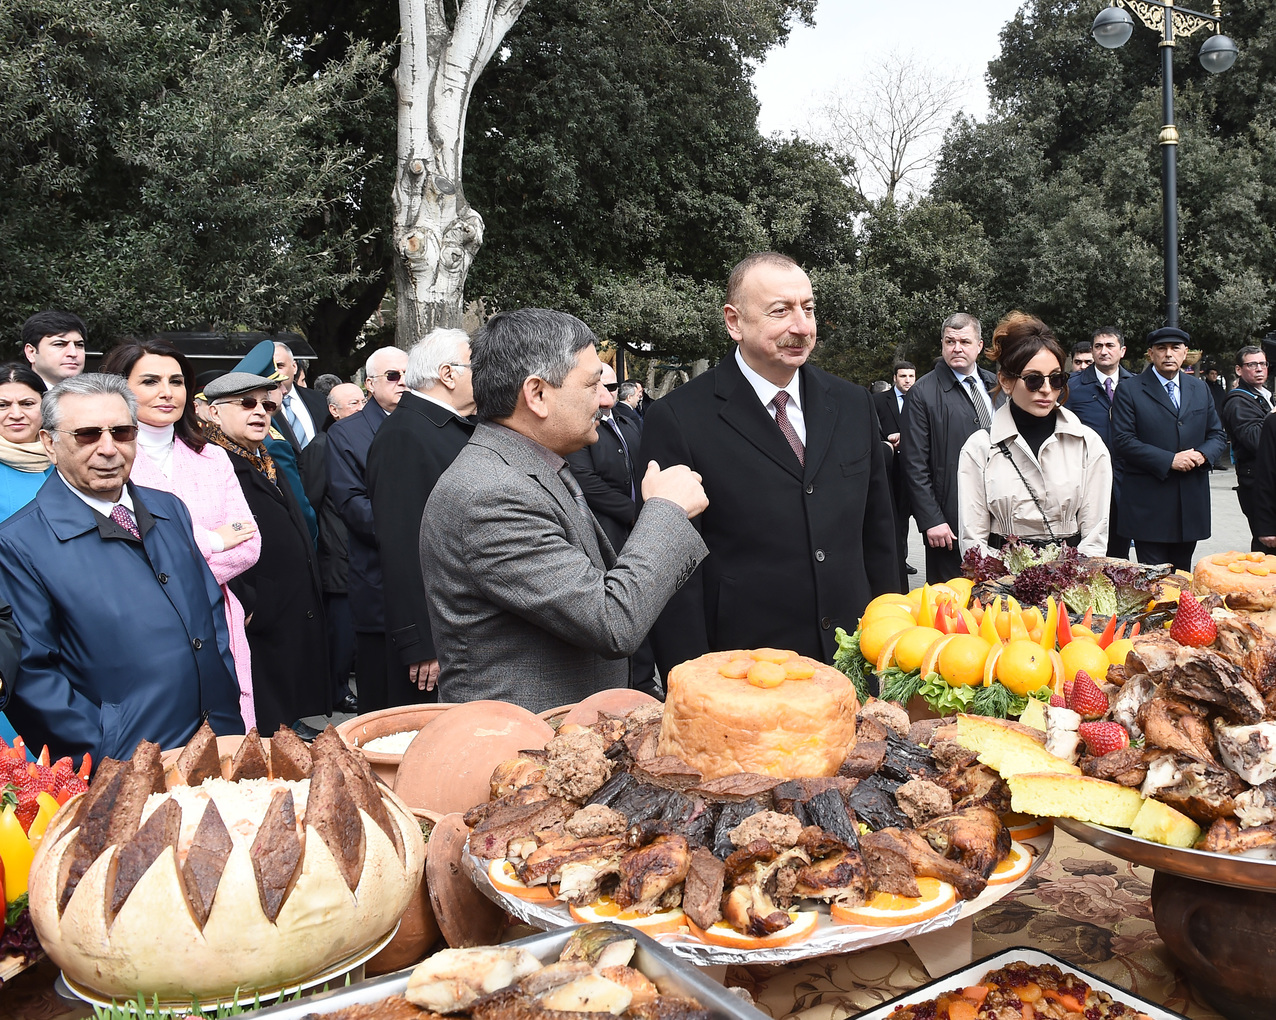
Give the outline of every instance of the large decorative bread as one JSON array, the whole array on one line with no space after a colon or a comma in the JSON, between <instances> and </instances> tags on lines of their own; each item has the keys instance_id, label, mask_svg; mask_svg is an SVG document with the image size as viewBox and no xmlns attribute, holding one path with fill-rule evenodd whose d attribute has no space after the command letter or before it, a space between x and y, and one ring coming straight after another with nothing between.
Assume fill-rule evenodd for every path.
<instances>
[{"instance_id":1,"label":"large decorative bread","mask_svg":"<svg viewBox=\"0 0 1276 1020\"><path fill-rule=\"evenodd\" d=\"M158 996L163 1000L242 998L310 976L364 948L391 929L406 908L422 877L425 849L420 827L403 804L375 781L360 757L348 751L331 728L313 744L313 752L288 732L271 755L253 730L233 762L219 762L212 732L201 731L166 778L155 745L142 743L130 762L103 761L87 793L69 800L52 820L30 870L30 908L36 931L47 953L74 984L104 997Z\"/></svg>"},{"instance_id":2,"label":"large decorative bread","mask_svg":"<svg viewBox=\"0 0 1276 1020\"><path fill-rule=\"evenodd\" d=\"M1198 595L1212 593L1224 596L1232 609L1263 610L1276 607L1276 555L1269 553L1250 553L1233 551L1204 557L1197 562L1193 572L1192 589Z\"/></svg>"},{"instance_id":3,"label":"large decorative bread","mask_svg":"<svg viewBox=\"0 0 1276 1020\"><path fill-rule=\"evenodd\" d=\"M791 778L834 775L855 743L855 718L859 705L853 684L843 673L816 660L772 649L710 653L672 668L667 679L667 695L656 753L673 756L698 769L706 780L744 772Z\"/></svg>"}]
</instances>

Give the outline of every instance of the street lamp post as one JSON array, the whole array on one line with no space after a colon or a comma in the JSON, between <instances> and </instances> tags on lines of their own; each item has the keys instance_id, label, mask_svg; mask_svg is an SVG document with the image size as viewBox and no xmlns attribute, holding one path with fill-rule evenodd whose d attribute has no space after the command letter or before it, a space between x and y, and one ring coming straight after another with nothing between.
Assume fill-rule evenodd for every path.
<instances>
[{"instance_id":1,"label":"street lamp post","mask_svg":"<svg viewBox=\"0 0 1276 1020\"><path fill-rule=\"evenodd\" d=\"M1220 0L1213 0L1212 14L1205 14L1179 6L1171 0L1113 0L1110 6L1103 9L1095 19L1092 34L1099 44L1110 49L1118 48L1130 39L1134 28L1133 12L1146 27L1161 33L1161 61L1163 96L1163 124L1159 137L1162 153L1162 176L1164 239L1163 243L1166 313L1165 325L1178 326L1179 319L1177 181L1176 176L1176 152L1179 136L1174 117L1173 92L1173 53L1178 37L1187 38L1202 27L1212 27L1215 34L1201 46L1200 61L1209 73L1219 73L1231 67L1237 56L1237 47L1231 39L1221 34L1222 20Z\"/></svg>"}]
</instances>

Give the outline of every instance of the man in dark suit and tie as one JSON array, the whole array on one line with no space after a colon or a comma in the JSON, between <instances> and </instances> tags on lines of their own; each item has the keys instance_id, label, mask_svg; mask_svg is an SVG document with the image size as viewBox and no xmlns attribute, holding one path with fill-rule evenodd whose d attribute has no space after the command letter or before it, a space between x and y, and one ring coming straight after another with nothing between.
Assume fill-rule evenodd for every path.
<instances>
[{"instance_id":1,"label":"man in dark suit and tie","mask_svg":"<svg viewBox=\"0 0 1276 1020\"><path fill-rule=\"evenodd\" d=\"M1070 376L1067 407L1099 435L1113 456L1113 481L1109 520L1108 556L1125 560L1129 556L1131 540L1127 532L1118 530L1117 510L1121 486L1120 464L1114 453L1111 437L1112 405L1117 387L1135 378L1135 374L1121 366L1126 350L1123 336L1115 326L1101 326L1094 332L1092 340L1093 364Z\"/></svg>"},{"instance_id":2,"label":"man in dark suit and tie","mask_svg":"<svg viewBox=\"0 0 1276 1020\"><path fill-rule=\"evenodd\" d=\"M636 412L617 400L617 378L613 367L604 363L602 381L606 392L601 395L597 442L573 453L566 458L591 510L616 551L622 549L636 519L638 507L637 478L633 463L641 445L641 427ZM661 693L654 679L654 660L649 641L645 640L632 658L631 686L657 697Z\"/></svg>"},{"instance_id":3,"label":"man in dark suit and tie","mask_svg":"<svg viewBox=\"0 0 1276 1020\"><path fill-rule=\"evenodd\" d=\"M1265 551L1255 519L1254 494L1255 468L1263 426L1272 409L1271 393L1265 386L1268 374L1267 360L1262 348L1256 345L1245 345L1236 354L1236 366L1239 380L1237 386L1226 395L1221 412L1222 421L1231 440L1237 475L1237 493L1240 506L1251 527L1253 551Z\"/></svg>"},{"instance_id":4,"label":"man in dark suit and tie","mask_svg":"<svg viewBox=\"0 0 1276 1020\"><path fill-rule=\"evenodd\" d=\"M1116 389L1112 413L1112 446L1124 473L1118 515L1122 529L1131 532L1140 563L1171 563L1178 569L1191 571L1195 544L1211 534L1209 471L1227 443L1209 387L1180 370L1191 336L1177 327L1163 327L1148 335L1148 368Z\"/></svg>"},{"instance_id":5,"label":"man in dark suit and tie","mask_svg":"<svg viewBox=\"0 0 1276 1020\"><path fill-rule=\"evenodd\" d=\"M368 452L366 473L382 570L386 628L391 664L407 671L406 683L390 687L390 706L437 700L438 658L432 634L418 550L423 510L438 479L468 442L475 428L469 417L474 411L470 339L461 329L435 329L409 350L405 380L407 387L395 409L377 433Z\"/></svg>"},{"instance_id":6,"label":"man in dark suit and tie","mask_svg":"<svg viewBox=\"0 0 1276 1020\"><path fill-rule=\"evenodd\" d=\"M537 712L582 699L601 690L629 686L628 660L672 594L689 578L707 551L689 520L702 512L707 502L698 477L684 465L648 466L642 481L643 506L625 547L617 553L596 521L564 458L598 439L597 416L604 388L594 333L576 317L543 309L523 309L494 315L472 338L473 384L479 422L470 441L433 488L422 523L419 545L431 625L440 664L439 687L441 701L505 700Z\"/></svg>"},{"instance_id":7,"label":"man in dark suit and tie","mask_svg":"<svg viewBox=\"0 0 1276 1020\"><path fill-rule=\"evenodd\" d=\"M305 388L294 385L299 368L289 346L277 341L274 345L274 366L281 382L281 405L276 417L282 417L288 426L287 430L281 430L293 445L298 456L314 438L316 434L332 420L324 396Z\"/></svg>"},{"instance_id":8,"label":"man in dark suit and tie","mask_svg":"<svg viewBox=\"0 0 1276 1020\"><path fill-rule=\"evenodd\" d=\"M814 299L810 278L792 258L772 251L749 255L732 270L727 285L724 322L736 348L711 369L651 405L644 416L641 462L684 463L702 475L710 506L697 522L711 555L669 604L651 635L661 671L709 651L776 646L831 663L836 647L836 627L852 632L869 599L898 587L899 576L885 456L870 395L864 388L825 373L807 362L816 342Z\"/></svg>"},{"instance_id":9,"label":"man in dark suit and tie","mask_svg":"<svg viewBox=\"0 0 1276 1020\"><path fill-rule=\"evenodd\" d=\"M911 509L899 451L902 426L902 412L905 394L912 388L916 378L915 366L911 362L897 360L892 369L892 388L872 395L878 418L881 438L891 446L888 468L895 519L898 558L901 570L901 591L908 590L907 576L916 573L916 568L907 563L907 545L908 525Z\"/></svg>"},{"instance_id":10,"label":"man in dark suit and tie","mask_svg":"<svg viewBox=\"0 0 1276 1020\"><path fill-rule=\"evenodd\" d=\"M376 350L367 360L365 371L369 399L362 410L329 426L327 442L328 493L348 530L348 594L356 635L356 673L358 709L361 713L388 707L390 683L405 683L406 670L388 661L381 569L371 502L366 483L366 459L375 434L397 405L405 389L406 352L392 346Z\"/></svg>"}]
</instances>

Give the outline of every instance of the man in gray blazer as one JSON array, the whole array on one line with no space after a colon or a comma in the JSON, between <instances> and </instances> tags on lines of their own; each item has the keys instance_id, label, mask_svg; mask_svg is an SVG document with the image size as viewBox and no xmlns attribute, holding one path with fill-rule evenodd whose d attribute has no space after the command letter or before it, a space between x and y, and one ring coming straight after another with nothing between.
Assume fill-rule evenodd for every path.
<instances>
[{"instance_id":1,"label":"man in gray blazer","mask_svg":"<svg viewBox=\"0 0 1276 1020\"><path fill-rule=\"evenodd\" d=\"M672 595L693 573L708 551L690 521L708 506L699 475L684 466L648 465L641 487L644 505L619 556L592 515L564 457L598 440L597 419L603 389L594 333L574 316L541 309L526 309L494 315L472 338L471 364L478 425L470 441L440 478L427 503L420 534L421 561L438 664L440 701L503 700L537 711L580 700L603 689L628 686L630 657Z\"/></svg>"}]
</instances>

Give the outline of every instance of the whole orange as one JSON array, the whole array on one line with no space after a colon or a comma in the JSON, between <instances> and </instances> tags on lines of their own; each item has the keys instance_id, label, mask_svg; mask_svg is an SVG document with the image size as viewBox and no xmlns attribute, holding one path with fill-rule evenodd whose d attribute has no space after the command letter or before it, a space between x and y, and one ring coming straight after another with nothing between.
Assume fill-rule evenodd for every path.
<instances>
[{"instance_id":1,"label":"whole orange","mask_svg":"<svg viewBox=\"0 0 1276 1020\"><path fill-rule=\"evenodd\" d=\"M897 667L907 672L918 669L927 650L932 642L943 636L942 632L932 627L915 626L899 635L894 648L894 662Z\"/></svg>"},{"instance_id":2,"label":"whole orange","mask_svg":"<svg viewBox=\"0 0 1276 1020\"><path fill-rule=\"evenodd\" d=\"M985 663L992 646L985 640L975 635L957 634L945 645L938 656L938 671L941 677L951 685L977 686L982 683Z\"/></svg>"},{"instance_id":3,"label":"whole orange","mask_svg":"<svg viewBox=\"0 0 1276 1020\"><path fill-rule=\"evenodd\" d=\"M1028 695L1042 687L1050 685L1053 678L1053 665L1047 651L1039 644L1030 640L1021 639L1008 642L1003 648L996 662L996 679L1016 694Z\"/></svg>"},{"instance_id":4,"label":"whole orange","mask_svg":"<svg viewBox=\"0 0 1276 1020\"><path fill-rule=\"evenodd\" d=\"M911 618L905 619L889 616L879 618L862 626L860 634L860 652L869 663L875 663L888 640L896 634L915 626Z\"/></svg>"},{"instance_id":5,"label":"whole orange","mask_svg":"<svg viewBox=\"0 0 1276 1020\"><path fill-rule=\"evenodd\" d=\"M1105 678L1110 661L1105 650L1100 648L1095 641L1075 640L1059 651L1063 663L1065 680L1074 681L1078 670L1084 670L1097 684Z\"/></svg>"}]
</instances>

